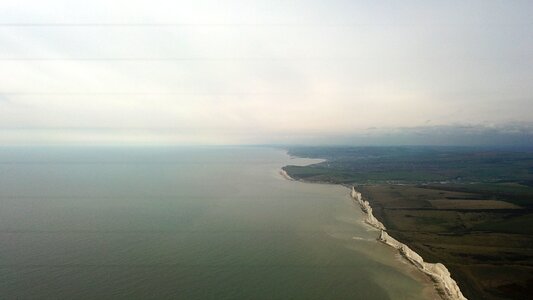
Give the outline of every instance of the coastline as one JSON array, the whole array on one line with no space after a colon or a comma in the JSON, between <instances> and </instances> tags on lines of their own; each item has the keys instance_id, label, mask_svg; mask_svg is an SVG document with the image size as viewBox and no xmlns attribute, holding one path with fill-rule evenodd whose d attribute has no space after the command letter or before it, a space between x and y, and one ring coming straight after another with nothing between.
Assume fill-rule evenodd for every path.
<instances>
[{"instance_id":1,"label":"coastline","mask_svg":"<svg viewBox=\"0 0 533 300\"><path fill-rule=\"evenodd\" d=\"M295 181L296 180L289 175L288 174L285 170L281 169L279 172L280 175L286 179L291 181Z\"/></svg>"},{"instance_id":2,"label":"coastline","mask_svg":"<svg viewBox=\"0 0 533 300\"><path fill-rule=\"evenodd\" d=\"M355 187L352 187L351 194L352 199L358 203L365 214L365 222L374 228L380 230L380 234L377 240L398 250L401 255L405 259L419 270L430 277L435 284L438 291L446 300L467 300L460 290L455 280L452 279L449 270L441 263L431 263L425 262L421 256L412 250L406 245L389 236L384 225L373 216L371 207L368 201L364 200L361 193L355 190Z\"/></svg>"},{"instance_id":3,"label":"coastline","mask_svg":"<svg viewBox=\"0 0 533 300\"><path fill-rule=\"evenodd\" d=\"M395 248L404 260L415 267L419 271L429 277L434 284L436 290L441 297L446 300L468 300L462 293L455 280L451 276L447 268L441 263L431 263L425 262L421 256L412 250L406 245L389 236L384 225L373 215L370 203L366 200L364 200L361 193L355 190L352 185L350 194L351 198L359 205L365 216L365 223L381 232L376 239L381 242L391 247ZM300 181L307 182L304 180L297 180L293 178L282 168L278 173L284 178L291 181ZM350 186L342 184L350 190ZM310 183L321 183L319 182L309 182ZM330 182L323 183L336 184Z\"/></svg>"}]
</instances>

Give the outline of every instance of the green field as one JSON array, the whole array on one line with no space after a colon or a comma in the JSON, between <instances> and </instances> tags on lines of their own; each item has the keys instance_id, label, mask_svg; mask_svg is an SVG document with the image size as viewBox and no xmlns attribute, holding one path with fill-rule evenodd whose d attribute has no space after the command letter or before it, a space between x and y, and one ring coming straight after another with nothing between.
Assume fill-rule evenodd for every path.
<instances>
[{"instance_id":1,"label":"green field","mask_svg":"<svg viewBox=\"0 0 533 300\"><path fill-rule=\"evenodd\" d=\"M309 166L288 166L284 167L291 177L312 182L326 182L357 186L374 208L374 213L387 227L389 234L408 245L430 262L442 262L449 268L466 297L470 299L527 299L533 292L533 154L532 150L446 147L298 147L289 149L291 155L315 158L323 158L328 161Z\"/></svg>"},{"instance_id":2,"label":"green field","mask_svg":"<svg viewBox=\"0 0 533 300\"><path fill-rule=\"evenodd\" d=\"M508 150L485 148L444 147L295 147L289 149L289 154L300 157L319 158L325 158L326 162L304 167L294 166L287 166L286 170L297 177L309 179L316 181L320 180L341 183L385 183L389 182L404 183L424 183L433 182L437 183L506 182L521 182L531 187L533 180L533 150Z\"/></svg>"}]
</instances>

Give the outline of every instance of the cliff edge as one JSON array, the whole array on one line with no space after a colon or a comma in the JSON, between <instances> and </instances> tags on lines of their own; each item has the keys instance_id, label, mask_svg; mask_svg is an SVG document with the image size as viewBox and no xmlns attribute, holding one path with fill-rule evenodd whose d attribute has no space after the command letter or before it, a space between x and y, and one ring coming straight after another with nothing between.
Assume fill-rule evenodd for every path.
<instances>
[{"instance_id":1,"label":"cliff edge","mask_svg":"<svg viewBox=\"0 0 533 300\"><path fill-rule=\"evenodd\" d=\"M445 299L452 300L467 300L461 292L456 282L451 277L451 275L446 267L440 263L428 263L424 261L422 257L415 252L406 245L389 236L384 225L375 218L372 213L372 209L368 201L364 200L361 193L355 190L355 187L352 187L351 196L360 206L363 211L366 215L365 222L377 229L381 230L378 240L392 247L397 249L402 256L424 273L431 277L437 286L439 292L443 295Z\"/></svg>"},{"instance_id":2,"label":"cliff edge","mask_svg":"<svg viewBox=\"0 0 533 300\"><path fill-rule=\"evenodd\" d=\"M368 201L367 201L362 198L362 194L360 192L356 191L354 187L352 187L351 195L354 200L359 204L362 210L365 214L365 222L375 228L380 230L384 230L386 229L384 225L380 222L373 216L372 209Z\"/></svg>"}]
</instances>

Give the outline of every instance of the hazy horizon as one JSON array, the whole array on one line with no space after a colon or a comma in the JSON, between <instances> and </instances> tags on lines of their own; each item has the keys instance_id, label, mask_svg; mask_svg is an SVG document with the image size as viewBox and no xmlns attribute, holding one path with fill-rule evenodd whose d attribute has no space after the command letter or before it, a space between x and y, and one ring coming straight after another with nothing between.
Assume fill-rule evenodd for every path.
<instances>
[{"instance_id":1,"label":"hazy horizon","mask_svg":"<svg viewBox=\"0 0 533 300\"><path fill-rule=\"evenodd\" d=\"M529 1L326 1L218 1L208 0L191 2L143 1L18 1L7 0L0 5L0 145L206 145L287 144L354 145L533 145L533 21L533 3Z\"/></svg>"}]
</instances>

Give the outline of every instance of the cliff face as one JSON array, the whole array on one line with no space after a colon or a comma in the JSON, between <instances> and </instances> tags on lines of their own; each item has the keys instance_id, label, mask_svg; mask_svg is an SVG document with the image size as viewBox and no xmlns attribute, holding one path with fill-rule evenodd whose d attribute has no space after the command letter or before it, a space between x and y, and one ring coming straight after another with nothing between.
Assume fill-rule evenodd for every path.
<instances>
[{"instance_id":1,"label":"cliff face","mask_svg":"<svg viewBox=\"0 0 533 300\"><path fill-rule=\"evenodd\" d=\"M382 230L378 240L379 240L399 250L403 257L404 257L423 272L431 277L437 285L442 294L448 299L467 300L462 294L456 282L452 278L447 268L442 263L430 263L424 262L423 258L413 251L407 246L391 237L383 230Z\"/></svg>"},{"instance_id":2,"label":"cliff face","mask_svg":"<svg viewBox=\"0 0 533 300\"><path fill-rule=\"evenodd\" d=\"M279 172L280 175L286 179L289 180L293 181L294 179L289 175L288 174L285 170L281 169Z\"/></svg>"},{"instance_id":3,"label":"cliff face","mask_svg":"<svg viewBox=\"0 0 533 300\"><path fill-rule=\"evenodd\" d=\"M389 236L385 230L385 228L382 223L377 220L372 214L372 209L369 204L369 202L362 199L362 195L352 187L351 197L359 203L366 216L365 222L366 222L376 228L381 230L378 240L398 250L401 255L420 270L431 277L436 284L439 290L446 299L453 300L467 300L461 292L456 282L452 278L447 268L442 263L430 263L424 262L423 258L404 244Z\"/></svg>"},{"instance_id":4,"label":"cliff face","mask_svg":"<svg viewBox=\"0 0 533 300\"><path fill-rule=\"evenodd\" d=\"M351 197L359 204L362 210L365 214L365 222L370 225L377 229L383 230L385 229L384 225L380 222L373 216L372 209L368 201L365 200L364 201L360 192L356 191L354 187L352 187Z\"/></svg>"}]
</instances>

